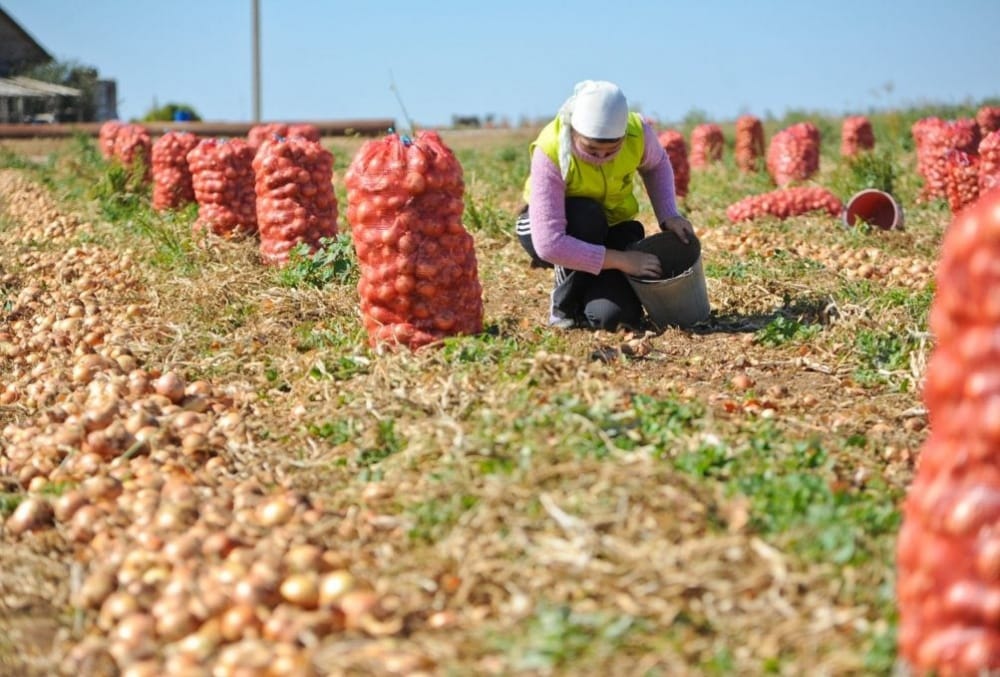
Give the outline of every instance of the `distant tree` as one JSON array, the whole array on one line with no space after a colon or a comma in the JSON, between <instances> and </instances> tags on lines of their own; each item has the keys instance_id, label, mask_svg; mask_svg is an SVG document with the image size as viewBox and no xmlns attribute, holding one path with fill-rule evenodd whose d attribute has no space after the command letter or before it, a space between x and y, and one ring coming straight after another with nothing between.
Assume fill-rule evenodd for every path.
<instances>
[{"instance_id":1,"label":"distant tree","mask_svg":"<svg viewBox=\"0 0 1000 677\"><path fill-rule=\"evenodd\" d=\"M80 91L81 95L78 99L73 97L58 97L58 108L55 112L59 120L72 121L93 121L96 114L95 94L99 77L97 69L72 60L68 61L53 61L31 67L18 74L37 80L70 87Z\"/></svg>"},{"instance_id":2,"label":"distant tree","mask_svg":"<svg viewBox=\"0 0 1000 677\"><path fill-rule=\"evenodd\" d=\"M155 105L142 118L142 122L154 122L173 121L178 113L183 114L192 121L200 121L201 117L192 106L186 104L170 103L160 106Z\"/></svg>"}]
</instances>

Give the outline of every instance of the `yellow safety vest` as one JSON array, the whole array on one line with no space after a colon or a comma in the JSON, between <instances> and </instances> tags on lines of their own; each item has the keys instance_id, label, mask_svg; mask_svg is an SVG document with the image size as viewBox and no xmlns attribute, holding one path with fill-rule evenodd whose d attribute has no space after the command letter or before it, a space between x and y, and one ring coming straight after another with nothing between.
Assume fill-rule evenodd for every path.
<instances>
[{"instance_id":1,"label":"yellow safety vest","mask_svg":"<svg viewBox=\"0 0 1000 677\"><path fill-rule=\"evenodd\" d=\"M566 178L566 197L584 197L594 199L602 205L610 225L633 219L640 209L634 191L634 179L644 151L643 121L640 115L634 112L629 114L623 146L613 159L600 165L594 165L577 158L575 154L570 154L570 165ZM559 144L561 121L558 116L545 126L529 148L529 158L538 147L559 167ZM524 201L530 203L530 176L523 191Z\"/></svg>"}]
</instances>

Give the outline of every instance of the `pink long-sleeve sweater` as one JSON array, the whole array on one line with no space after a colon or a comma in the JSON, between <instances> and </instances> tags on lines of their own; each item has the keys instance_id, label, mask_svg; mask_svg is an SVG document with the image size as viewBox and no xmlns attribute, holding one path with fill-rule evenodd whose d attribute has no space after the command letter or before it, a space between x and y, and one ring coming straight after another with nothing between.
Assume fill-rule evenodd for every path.
<instances>
[{"instance_id":1,"label":"pink long-sleeve sweater","mask_svg":"<svg viewBox=\"0 0 1000 677\"><path fill-rule=\"evenodd\" d=\"M531 159L530 172L530 195L529 214L532 242L539 257L554 264L570 269L596 274L602 270L606 251L605 246L588 243L566 234L565 193L566 185L559 168L544 152L536 148ZM658 223L669 217L678 215L675 192L673 171L668 156L659 143L656 133L648 124L644 124L644 149L638 171L643 181ZM578 158L595 165L606 163L614 156L603 159L579 153L574 146L573 152Z\"/></svg>"}]
</instances>

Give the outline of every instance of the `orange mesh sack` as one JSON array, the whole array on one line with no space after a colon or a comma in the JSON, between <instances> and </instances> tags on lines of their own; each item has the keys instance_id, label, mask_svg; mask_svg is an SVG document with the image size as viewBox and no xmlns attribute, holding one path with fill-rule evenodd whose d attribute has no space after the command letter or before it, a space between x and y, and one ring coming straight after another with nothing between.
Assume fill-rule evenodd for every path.
<instances>
[{"instance_id":1,"label":"orange mesh sack","mask_svg":"<svg viewBox=\"0 0 1000 677\"><path fill-rule=\"evenodd\" d=\"M690 170L686 143L682 134L674 130L665 130L658 135L658 141L668 156L673 170L676 196L682 198L687 195L690 178Z\"/></svg>"},{"instance_id":2,"label":"orange mesh sack","mask_svg":"<svg viewBox=\"0 0 1000 677\"><path fill-rule=\"evenodd\" d=\"M125 124L118 120L109 120L100 125L98 136L98 145L100 153L104 159L109 160L115 156L115 139L120 128Z\"/></svg>"},{"instance_id":3,"label":"orange mesh sack","mask_svg":"<svg viewBox=\"0 0 1000 677\"><path fill-rule=\"evenodd\" d=\"M936 342L927 367L922 397L928 410L930 434L920 450L915 475L902 506L903 520L896 545L899 657L913 675L994 675L1000 668L1000 430L1000 296L1000 276L1000 189L994 189L955 216L945 233L936 274L936 291L930 311L930 327Z\"/></svg>"},{"instance_id":4,"label":"orange mesh sack","mask_svg":"<svg viewBox=\"0 0 1000 677\"><path fill-rule=\"evenodd\" d=\"M132 124L121 125L114 137L113 155L125 167L132 171L138 172L143 182L148 183L151 179L151 137L144 126Z\"/></svg>"},{"instance_id":5,"label":"orange mesh sack","mask_svg":"<svg viewBox=\"0 0 1000 677\"><path fill-rule=\"evenodd\" d=\"M984 193L996 187L1000 187L1000 129L989 133L981 140L979 148L979 187L980 193Z\"/></svg>"},{"instance_id":6,"label":"orange mesh sack","mask_svg":"<svg viewBox=\"0 0 1000 677\"><path fill-rule=\"evenodd\" d=\"M849 116L844 118L841 129L841 156L846 157L852 157L863 151L868 151L874 149L875 141L873 130L870 120L863 116Z\"/></svg>"},{"instance_id":7,"label":"orange mesh sack","mask_svg":"<svg viewBox=\"0 0 1000 677\"><path fill-rule=\"evenodd\" d=\"M312 252L321 248L321 239L337 237L338 232L337 223L338 207L332 184L333 170L333 155L317 141L311 141L299 135L286 138L277 137L263 141L253 160L253 168L256 179L256 212L260 238L260 250L262 261L267 264L281 265L287 262L290 250L300 244L306 244Z\"/></svg>"},{"instance_id":8,"label":"orange mesh sack","mask_svg":"<svg viewBox=\"0 0 1000 677\"><path fill-rule=\"evenodd\" d=\"M977 111L976 120L979 130L981 139L993 132L1000 130L1000 107L983 106Z\"/></svg>"},{"instance_id":9,"label":"orange mesh sack","mask_svg":"<svg viewBox=\"0 0 1000 677\"><path fill-rule=\"evenodd\" d=\"M724 144L724 138L722 130L717 124L705 123L696 126L692 131L691 139L690 166L694 168L703 168L722 159Z\"/></svg>"},{"instance_id":10,"label":"orange mesh sack","mask_svg":"<svg viewBox=\"0 0 1000 677\"><path fill-rule=\"evenodd\" d=\"M764 135L762 122L757 117L749 115L743 115L736 120L735 143L735 160L738 168L744 172L755 172L761 167L761 160L764 155Z\"/></svg>"},{"instance_id":11,"label":"orange mesh sack","mask_svg":"<svg viewBox=\"0 0 1000 677\"><path fill-rule=\"evenodd\" d=\"M242 139L214 139L202 139L187 156L198 207L198 216L193 227L195 234L208 232L226 238L244 235L251 235L257 233L256 202L252 162L254 150Z\"/></svg>"},{"instance_id":12,"label":"orange mesh sack","mask_svg":"<svg viewBox=\"0 0 1000 677\"><path fill-rule=\"evenodd\" d=\"M946 192L948 204L953 215L977 199L979 194L979 157L962 151L955 150L950 152L947 158L947 179Z\"/></svg>"},{"instance_id":13,"label":"orange mesh sack","mask_svg":"<svg viewBox=\"0 0 1000 677\"><path fill-rule=\"evenodd\" d=\"M194 133L171 131L162 135L152 146L152 160L153 188L152 207L158 211L177 209L195 201L194 191L191 174L187 161L187 154L199 143Z\"/></svg>"},{"instance_id":14,"label":"orange mesh sack","mask_svg":"<svg viewBox=\"0 0 1000 677\"><path fill-rule=\"evenodd\" d=\"M264 123L252 126L248 131L247 136L247 143L254 151L258 150L263 141L277 137L287 137L289 128L288 123Z\"/></svg>"},{"instance_id":15,"label":"orange mesh sack","mask_svg":"<svg viewBox=\"0 0 1000 677\"><path fill-rule=\"evenodd\" d=\"M768 171L777 186L784 187L794 182L807 180L817 173L819 168L820 135L817 127L808 121L791 125L773 136L769 145L766 159Z\"/></svg>"},{"instance_id":16,"label":"orange mesh sack","mask_svg":"<svg viewBox=\"0 0 1000 677\"><path fill-rule=\"evenodd\" d=\"M482 332L483 304L473 240L462 224L464 183L460 164L434 131L421 131L411 140L394 134L365 143L355 155L345 175L348 200L347 213L360 266L359 295L364 322L371 344L400 344L414 349L450 335Z\"/></svg>"},{"instance_id":17,"label":"orange mesh sack","mask_svg":"<svg viewBox=\"0 0 1000 677\"><path fill-rule=\"evenodd\" d=\"M817 186L805 186L780 189L757 195L749 196L727 207L726 214L731 222L747 221L766 216L773 216L781 220L815 211L824 211L833 216L839 215L844 207L841 200L828 190Z\"/></svg>"},{"instance_id":18,"label":"orange mesh sack","mask_svg":"<svg viewBox=\"0 0 1000 677\"><path fill-rule=\"evenodd\" d=\"M929 117L916 121L911 127L917 153L917 172L924 180L919 199L925 201L948 197L949 169L949 161L952 151L960 151L971 155L977 153L979 142L979 126L974 120L966 119L947 122L939 118Z\"/></svg>"},{"instance_id":19,"label":"orange mesh sack","mask_svg":"<svg viewBox=\"0 0 1000 677\"><path fill-rule=\"evenodd\" d=\"M288 137L301 137L317 143L321 141L321 135L317 127L311 124L305 123L297 123L288 125Z\"/></svg>"}]
</instances>

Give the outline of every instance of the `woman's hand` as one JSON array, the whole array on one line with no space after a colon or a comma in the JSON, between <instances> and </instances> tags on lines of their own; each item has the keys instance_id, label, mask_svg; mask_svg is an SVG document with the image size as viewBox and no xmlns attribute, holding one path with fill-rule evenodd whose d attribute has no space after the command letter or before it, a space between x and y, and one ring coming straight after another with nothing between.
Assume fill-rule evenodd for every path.
<instances>
[{"instance_id":1,"label":"woman's hand","mask_svg":"<svg viewBox=\"0 0 1000 677\"><path fill-rule=\"evenodd\" d=\"M617 269L634 277L656 279L660 277L662 272L660 260L656 255L650 253L632 250L624 251L611 249L607 249L603 269Z\"/></svg>"},{"instance_id":2,"label":"woman's hand","mask_svg":"<svg viewBox=\"0 0 1000 677\"><path fill-rule=\"evenodd\" d=\"M667 218L659 224L662 231L672 231L683 243L688 244L690 236L694 236L693 225L684 217L679 215Z\"/></svg>"}]
</instances>

